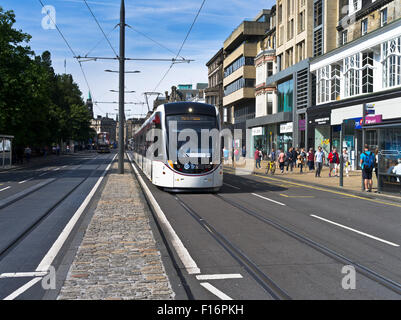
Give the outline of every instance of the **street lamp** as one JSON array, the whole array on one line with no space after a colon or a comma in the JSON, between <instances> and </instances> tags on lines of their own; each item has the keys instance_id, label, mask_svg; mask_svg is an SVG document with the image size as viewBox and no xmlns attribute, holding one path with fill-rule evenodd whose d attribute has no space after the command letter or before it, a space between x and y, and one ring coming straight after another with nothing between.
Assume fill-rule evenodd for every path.
<instances>
[{"instance_id":1,"label":"street lamp","mask_svg":"<svg viewBox=\"0 0 401 320\"><path fill-rule=\"evenodd\" d=\"M141 71L136 70L134 71L126 71L123 73L132 73L134 74L141 73ZM103 71L113 73L119 73L119 71L115 71L107 69Z\"/></svg>"},{"instance_id":2,"label":"street lamp","mask_svg":"<svg viewBox=\"0 0 401 320\"><path fill-rule=\"evenodd\" d=\"M109 90L110 92L119 93L119 91L117 90ZM137 91L123 91L126 93L134 93Z\"/></svg>"}]
</instances>

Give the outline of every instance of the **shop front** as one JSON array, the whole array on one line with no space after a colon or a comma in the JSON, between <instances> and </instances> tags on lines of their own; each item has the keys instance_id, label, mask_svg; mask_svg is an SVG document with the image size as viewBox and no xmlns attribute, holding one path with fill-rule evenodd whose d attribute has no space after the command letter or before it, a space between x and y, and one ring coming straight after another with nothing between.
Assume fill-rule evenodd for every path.
<instances>
[{"instance_id":1,"label":"shop front","mask_svg":"<svg viewBox=\"0 0 401 320\"><path fill-rule=\"evenodd\" d=\"M327 156L330 152L331 144L331 132L330 115L330 111L325 112L327 113L322 114L308 115L308 123L309 127L308 134L309 135L308 140L308 148L314 148L316 151L320 145Z\"/></svg>"},{"instance_id":2,"label":"shop front","mask_svg":"<svg viewBox=\"0 0 401 320\"><path fill-rule=\"evenodd\" d=\"M279 124L279 133L277 137L277 149L278 149L285 152L289 150L293 145L293 122L289 122L287 123Z\"/></svg>"},{"instance_id":3,"label":"shop front","mask_svg":"<svg viewBox=\"0 0 401 320\"><path fill-rule=\"evenodd\" d=\"M379 161L378 165L379 187L379 191L382 192L401 194L401 125L401 121L397 123L389 124L375 125L373 129L377 130L378 142L378 147L379 151L378 155ZM365 126L366 130L372 129L372 126Z\"/></svg>"}]
</instances>

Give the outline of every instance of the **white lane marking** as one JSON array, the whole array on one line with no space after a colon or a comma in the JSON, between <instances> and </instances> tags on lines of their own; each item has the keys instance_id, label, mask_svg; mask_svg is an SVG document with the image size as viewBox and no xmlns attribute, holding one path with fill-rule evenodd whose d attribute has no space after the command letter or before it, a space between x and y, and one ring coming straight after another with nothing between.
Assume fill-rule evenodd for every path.
<instances>
[{"instance_id":1,"label":"white lane marking","mask_svg":"<svg viewBox=\"0 0 401 320\"><path fill-rule=\"evenodd\" d=\"M53 171L57 171L61 169L62 168L57 168L53 169Z\"/></svg>"},{"instance_id":2,"label":"white lane marking","mask_svg":"<svg viewBox=\"0 0 401 320\"><path fill-rule=\"evenodd\" d=\"M13 300L21 294L26 291L38 282L41 281L42 277L38 277L36 278L35 278L30 281L23 286L18 289L2 300Z\"/></svg>"},{"instance_id":3,"label":"white lane marking","mask_svg":"<svg viewBox=\"0 0 401 320\"><path fill-rule=\"evenodd\" d=\"M207 282L203 282L205 283L200 283L201 287L202 286L209 291L215 295L222 300L233 300L233 299L215 287L209 283Z\"/></svg>"},{"instance_id":4,"label":"white lane marking","mask_svg":"<svg viewBox=\"0 0 401 320\"><path fill-rule=\"evenodd\" d=\"M39 177L45 175L49 173L49 171L47 171L39 175Z\"/></svg>"},{"instance_id":5,"label":"white lane marking","mask_svg":"<svg viewBox=\"0 0 401 320\"><path fill-rule=\"evenodd\" d=\"M50 249L36 268L36 272L45 272L47 273L52 263L55 258L68 237L72 230L94 195L103 179L110 168L114 160L118 156L116 154L101 176L84 201L75 213L61 233ZM43 278L41 277L32 280L12 293L12 294L5 298L4 300L13 300L21 294L26 291Z\"/></svg>"},{"instance_id":6,"label":"white lane marking","mask_svg":"<svg viewBox=\"0 0 401 320\"><path fill-rule=\"evenodd\" d=\"M11 278L28 277L43 277L47 275L49 273L47 272L20 272L18 273L6 273L0 274L0 279L5 278Z\"/></svg>"},{"instance_id":7,"label":"white lane marking","mask_svg":"<svg viewBox=\"0 0 401 320\"><path fill-rule=\"evenodd\" d=\"M180 239L170 224L165 215L144 181L143 180L135 166L133 165L132 160L129 154L127 154L130 161L131 165L134 170L137 177L145 192L146 193L151 204L156 213L160 223L165 228L166 232L172 243L172 244L184 266L189 274L199 274L200 270L197 265Z\"/></svg>"},{"instance_id":8,"label":"white lane marking","mask_svg":"<svg viewBox=\"0 0 401 320\"><path fill-rule=\"evenodd\" d=\"M117 156L117 153L104 171L88 195L63 230L59 236L50 249L39 264L35 271L42 272L48 271L50 266L70 234L75 225L90 202L106 174L109 170L114 160Z\"/></svg>"},{"instance_id":9,"label":"white lane marking","mask_svg":"<svg viewBox=\"0 0 401 320\"><path fill-rule=\"evenodd\" d=\"M27 179L23 181L19 182L19 184L22 184L29 181L33 179L33 177L28 179Z\"/></svg>"},{"instance_id":10,"label":"white lane marking","mask_svg":"<svg viewBox=\"0 0 401 320\"><path fill-rule=\"evenodd\" d=\"M224 183L224 185L226 185L230 187L235 189L240 190L240 188L227 183Z\"/></svg>"},{"instance_id":11,"label":"white lane marking","mask_svg":"<svg viewBox=\"0 0 401 320\"><path fill-rule=\"evenodd\" d=\"M254 193L251 194L253 195L263 199L277 204L282 206L286 206L286 205L280 202L270 199Z\"/></svg>"},{"instance_id":12,"label":"white lane marking","mask_svg":"<svg viewBox=\"0 0 401 320\"><path fill-rule=\"evenodd\" d=\"M204 280L214 280L233 279L238 279L243 278L241 274L215 274L211 275L197 275L196 278L201 281Z\"/></svg>"},{"instance_id":13,"label":"white lane marking","mask_svg":"<svg viewBox=\"0 0 401 320\"><path fill-rule=\"evenodd\" d=\"M11 186L8 186L2 189L0 189L0 192L4 191L11 188Z\"/></svg>"},{"instance_id":14,"label":"white lane marking","mask_svg":"<svg viewBox=\"0 0 401 320\"><path fill-rule=\"evenodd\" d=\"M312 215L310 216L321 220L332 224L343 228L354 232L359 234L373 239L387 244L392 246L399 247L400 245L387 241L377 237L371 235L357 230L340 224L329 220L315 215Z\"/></svg>"}]
</instances>

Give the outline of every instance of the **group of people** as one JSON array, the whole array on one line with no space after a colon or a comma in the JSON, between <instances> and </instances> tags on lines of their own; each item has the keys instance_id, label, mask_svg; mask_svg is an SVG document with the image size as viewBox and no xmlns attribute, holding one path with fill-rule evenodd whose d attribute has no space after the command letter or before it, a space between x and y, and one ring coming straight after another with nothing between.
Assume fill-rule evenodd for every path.
<instances>
[{"instance_id":1,"label":"group of people","mask_svg":"<svg viewBox=\"0 0 401 320\"><path fill-rule=\"evenodd\" d=\"M305 148L295 148L291 147L287 152L280 150L277 151L273 148L269 155L269 159L271 162L275 162L283 174L284 170L293 172L294 168L299 168L301 174L307 165L309 171L315 171L315 176L320 178L322 169L326 162L327 161L330 168L329 176L339 176L340 156L335 147L329 154L326 160L325 154L321 146L319 146L316 152L311 147L307 153ZM345 147L342 154L343 155L345 172L348 177L350 165L348 151ZM262 158L262 153L260 150L256 149L254 157L256 164L256 168L260 168L260 162Z\"/></svg>"}]
</instances>

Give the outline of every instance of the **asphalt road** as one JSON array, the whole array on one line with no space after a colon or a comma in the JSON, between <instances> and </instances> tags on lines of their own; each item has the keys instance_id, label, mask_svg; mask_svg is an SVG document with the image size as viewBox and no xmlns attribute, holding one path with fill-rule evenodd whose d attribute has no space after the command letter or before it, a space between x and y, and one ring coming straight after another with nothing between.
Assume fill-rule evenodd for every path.
<instances>
[{"instance_id":1,"label":"asphalt road","mask_svg":"<svg viewBox=\"0 0 401 320\"><path fill-rule=\"evenodd\" d=\"M142 175L145 182L180 241L179 247L171 238L165 228L161 226L183 279L183 283L187 288L187 297L195 299L254 299L258 300L287 299L401 299L401 228L400 204L354 196L347 194L308 186L307 181L303 185L289 183L276 178L255 176L239 176L226 169L224 177L224 186L218 194L169 194L155 187ZM355 289L344 289L354 284L348 277L353 267L356 273ZM181 245L189 255L188 260L179 251ZM186 265L191 258L196 268Z\"/></svg>"},{"instance_id":2,"label":"asphalt road","mask_svg":"<svg viewBox=\"0 0 401 320\"><path fill-rule=\"evenodd\" d=\"M55 251L50 251L64 229L79 208L111 162L114 154L100 155L96 153L82 153L75 155L63 156L53 162L29 168L0 173L0 299L42 299L46 292L43 290L42 281L49 273L41 273L40 266L49 260L55 269L59 269L59 265L68 247L67 242ZM50 278L46 278L48 285L52 283ZM76 228L81 224L77 223Z\"/></svg>"}]
</instances>

